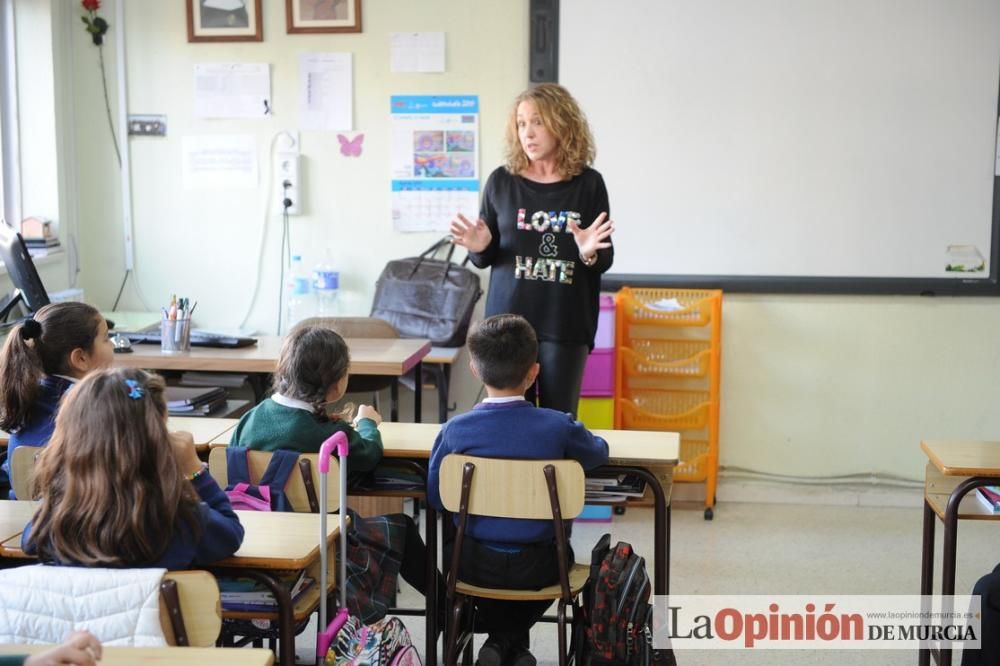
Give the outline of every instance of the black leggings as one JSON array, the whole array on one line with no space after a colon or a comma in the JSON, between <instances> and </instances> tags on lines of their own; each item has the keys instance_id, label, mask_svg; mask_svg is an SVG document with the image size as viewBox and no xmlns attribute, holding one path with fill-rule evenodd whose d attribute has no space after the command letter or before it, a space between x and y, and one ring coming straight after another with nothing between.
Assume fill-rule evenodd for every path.
<instances>
[{"instance_id":1,"label":"black leggings","mask_svg":"<svg viewBox=\"0 0 1000 666\"><path fill-rule=\"evenodd\" d=\"M536 387L529 387L525 394L527 400L534 403L536 398L539 406L570 413L575 419L581 388L584 368L589 352L588 346L581 344L569 344L547 341L540 341L538 355L540 370Z\"/></svg>"}]
</instances>

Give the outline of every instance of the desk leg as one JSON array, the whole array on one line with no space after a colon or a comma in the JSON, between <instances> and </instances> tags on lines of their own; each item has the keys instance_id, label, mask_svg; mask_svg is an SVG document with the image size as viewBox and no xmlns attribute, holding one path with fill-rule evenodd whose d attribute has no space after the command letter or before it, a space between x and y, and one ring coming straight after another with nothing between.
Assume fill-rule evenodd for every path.
<instances>
[{"instance_id":1,"label":"desk leg","mask_svg":"<svg viewBox=\"0 0 1000 666\"><path fill-rule=\"evenodd\" d=\"M671 520L670 508L666 500L662 485L656 477L645 468L637 467L624 467L615 465L601 468L594 471L618 474L633 474L643 479L652 490L654 497L654 595L669 595L670 526Z\"/></svg>"},{"instance_id":2,"label":"desk leg","mask_svg":"<svg viewBox=\"0 0 1000 666\"><path fill-rule=\"evenodd\" d=\"M422 375L422 370L423 364L419 360L414 367L415 386L414 395L414 423L422 423L422 394L423 390Z\"/></svg>"},{"instance_id":3,"label":"desk leg","mask_svg":"<svg viewBox=\"0 0 1000 666\"><path fill-rule=\"evenodd\" d=\"M921 582L920 595L931 595L933 586L933 568L936 515L925 498L923 510L923 541L921 565ZM930 666L930 650L919 650L918 666Z\"/></svg>"},{"instance_id":4,"label":"desk leg","mask_svg":"<svg viewBox=\"0 0 1000 666\"><path fill-rule=\"evenodd\" d=\"M429 666L437 666L437 639L438 635L437 620L438 615L437 582L437 512L428 502L424 514L426 529L427 568L425 580L427 581L428 592L425 598L426 617L425 652L424 665Z\"/></svg>"},{"instance_id":5,"label":"desk leg","mask_svg":"<svg viewBox=\"0 0 1000 666\"><path fill-rule=\"evenodd\" d=\"M295 666L295 639L292 601L288 590L270 575L262 571L256 570L241 571L240 575L252 578L260 582L274 594L278 607L279 621L279 646L278 663L282 666ZM320 603L324 603L326 599L321 599Z\"/></svg>"},{"instance_id":6,"label":"desk leg","mask_svg":"<svg viewBox=\"0 0 1000 666\"><path fill-rule=\"evenodd\" d=\"M954 489L949 497L944 516L942 595L953 595L955 586L958 513L960 503L966 494L978 487L992 483L996 480L988 477L970 477L961 483ZM941 649L939 662L940 666L951 666L952 658L952 649Z\"/></svg>"},{"instance_id":7,"label":"desk leg","mask_svg":"<svg viewBox=\"0 0 1000 666\"><path fill-rule=\"evenodd\" d=\"M390 386L390 421L395 422L399 422L398 407L399 400L398 396L399 392L399 381L397 376Z\"/></svg>"}]
</instances>

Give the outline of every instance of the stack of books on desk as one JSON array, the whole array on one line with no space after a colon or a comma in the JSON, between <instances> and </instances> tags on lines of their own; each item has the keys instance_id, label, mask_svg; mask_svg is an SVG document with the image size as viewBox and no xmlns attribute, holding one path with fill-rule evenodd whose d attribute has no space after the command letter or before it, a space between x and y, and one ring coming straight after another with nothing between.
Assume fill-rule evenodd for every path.
<instances>
[{"instance_id":1,"label":"stack of books on desk","mask_svg":"<svg viewBox=\"0 0 1000 666\"><path fill-rule=\"evenodd\" d=\"M630 498L641 498L645 490L645 481L632 474L621 474L597 477L587 477L585 483L586 492L585 497L587 502L623 502Z\"/></svg>"},{"instance_id":2,"label":"stack of books on desk","mask_svg":"<svg viewBox=\"0 0 1000 666\"><path fill-rule=\"evenodd\" d=\"M22 221L21 232L25 245L32 256L43 256L60 247L60 241L54 232L50 221L40 218L30 217Z\"/></svg>"},{"instance_id":3,"label":"stack of books on desk","mask_svg":"<svg viewBox=\"0 0 1000 666\"><path fill-rule=\"evenodd\" d=\"M1000 486L982 486L977 488L976 495L982 504L992 512L996 513L1000 513Z\"/></svg>"},{"instance_id":4,"label":"stack of books on desk","mask_svg":"<svg viewBox=\"0 0 1000 666\"><path fill-rule=\"evenodd\" d=\"M221 603L225 610L241 612L274 612L277 607L277 603L272 592L260 583L249 578L237 578L219 577L218 582L221 595ZM279 582L289 591L293 604L309 589L317 582L306 574L305 570L288 574L280 578Z\"/></svg>"},{"instance_id":5,"label":"stack of books on desk","mask_svg":"<svg viewBox=\"0 0 1000 666\"><path fill-rule=\"evenodd\" d=\"M220 408L225 406L227 397L226 389L218 386L212 387L195 387L167 386L166 394L168 413L172 415L183 416L190 416L207 415Z\"/></svg>"}]
</instances>

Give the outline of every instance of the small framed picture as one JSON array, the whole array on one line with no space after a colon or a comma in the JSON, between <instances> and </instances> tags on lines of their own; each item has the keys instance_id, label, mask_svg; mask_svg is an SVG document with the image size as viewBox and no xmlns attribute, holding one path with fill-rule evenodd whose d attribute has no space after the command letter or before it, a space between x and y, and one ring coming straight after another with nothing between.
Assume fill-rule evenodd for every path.
<instances>
[{"instance_id":1,"label":"small framed picture","mask_svg":"<svg viewBox=\"0 0 1000 666\"><path fill-rule=\"evenodd\" d=\"M288 33L345 33L362 31L361 12L361 0L286 0L286 21Z\"/></svg>"},{"instance_id":2,"label":"small framed picture","mask_svg":"<svg viewBox=\"0 0 1000 666\"><path fill-rule=\"evenodd\" d=\"M261 8L261 0L185 0L187 9L188 42L257 41L262 41Z\"/></svg>"}]
</instances>

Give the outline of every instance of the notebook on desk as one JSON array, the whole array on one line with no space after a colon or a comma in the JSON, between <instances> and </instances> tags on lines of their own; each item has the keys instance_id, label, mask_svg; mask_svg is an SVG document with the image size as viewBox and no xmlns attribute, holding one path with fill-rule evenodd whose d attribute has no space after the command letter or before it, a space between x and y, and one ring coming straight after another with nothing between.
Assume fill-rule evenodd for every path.
<instances>
[{"instance_id":1,"label":"notebook on desk","mask_svg":"<svg viewBox=\"0 0 1000 666\"><path fill-rule=\"evenodd\" d=\"M198 347L231 348L240 348L254 345L258 342L255 338L230 335L197 329L191 331L191 345ZM145 344L160 344L161 336L158 324L155 329L150 329L134 332L124 332L120 334L126 337L134 344L140 343Z\"/></svg>"}]
</instances>

